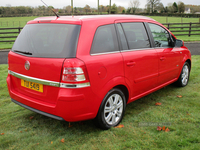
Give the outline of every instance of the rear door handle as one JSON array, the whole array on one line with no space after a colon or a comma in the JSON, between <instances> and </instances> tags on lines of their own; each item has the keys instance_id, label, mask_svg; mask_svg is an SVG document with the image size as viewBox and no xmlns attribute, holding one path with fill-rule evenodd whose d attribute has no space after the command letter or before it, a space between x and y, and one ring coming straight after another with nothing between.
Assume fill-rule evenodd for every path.
<instances>
[{"instance_id":1,"label":"rear door handle","mask_svg":"<svg viewBox=\"0 0 200 150\"><path fill-rule=\"evenodd\" d=\"M137 63L135 62L129 62L128 61L127 66L133 66Z\"/></svg>"}]
</instances>

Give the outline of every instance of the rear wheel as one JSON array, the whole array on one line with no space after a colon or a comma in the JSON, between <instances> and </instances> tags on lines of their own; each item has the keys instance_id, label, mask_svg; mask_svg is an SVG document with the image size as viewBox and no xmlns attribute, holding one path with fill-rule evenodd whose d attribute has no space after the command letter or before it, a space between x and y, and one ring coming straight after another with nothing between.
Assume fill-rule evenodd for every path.
<instances>
[{"instance_id":1,"label":"rear wheel","mask_svg":"<svg viewBox=\"0 0 200 150\"><path fill-rule=\"evenodd\" d=\"M125 109L126 104L126 100L123 92L120 90L116 88L114 88L107 93L102 102L97 115L94 121L97 126L103 129L108 129L112 127L117 126L121 121L123 117Z\"/></svg>"},{"instance_id":2,"label":"rear wheel","mask_svg":"<svg viewBox=\"0 0 200 150\"><path fill-rule=\"evenodd\" d=\"M187 85L189 80L190 72L190 64L189 66L188 62L185 62L182 69L181 73L178 80L177 79L176 85L180 87L183 87Z\"/></svg>"}]
</instances>

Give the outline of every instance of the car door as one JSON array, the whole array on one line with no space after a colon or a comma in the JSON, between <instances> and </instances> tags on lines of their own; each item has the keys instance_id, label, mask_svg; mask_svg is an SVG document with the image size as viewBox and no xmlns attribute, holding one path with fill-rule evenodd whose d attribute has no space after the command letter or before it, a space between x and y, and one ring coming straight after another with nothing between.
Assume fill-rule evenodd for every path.
<instances>
[{"instance_id":1,"label":"car door","mask_svg":"<svg viewBox=\"0 0 200 150\"><path fill-rule=\"evenodd\" d=\"M125 80L126 82L129 86L131 90L130 96L132 101L140 97L147 92L156 87L158 78L158 62L157 51L151 47L150 41L146 31L145 26L142 22L128 22L124 23L117 23L118 34L120 38L121 46L121 51L124 61Z\"/></svg>"},{"instance_id":2,"label":"car door","mask_svg":"<svg viewBox=\"0 0 200 150\"><path fill-rule=\"evenodd\" d=\"M181 54L180 48L174 47L171 45L173 39L168 31L162 27L156 24L150 23L148 23L154 42L154 44L155 48L158 53L159 61L159 73L158 84L161 85L167 83L176 79L180 70L180 64L181 66L180 57L180 52Z\"/></svg>"}]
</instances>

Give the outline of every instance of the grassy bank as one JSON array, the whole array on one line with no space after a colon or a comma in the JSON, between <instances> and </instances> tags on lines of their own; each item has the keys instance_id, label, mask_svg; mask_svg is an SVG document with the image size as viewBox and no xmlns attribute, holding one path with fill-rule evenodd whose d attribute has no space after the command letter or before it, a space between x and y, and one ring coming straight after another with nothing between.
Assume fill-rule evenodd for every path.
<instances>
[{"instance_id":1,"label":"grassy bank","mask_svg":"<svg viewBox=\"0 0 200 150\"><path fill-rule=\"evenodd\" d=\"M199 110L200 104L199 100L200 94L200 56L192 56L192 69L189 84L183 88L178 88L172 85L170 85L162 89L136 101L128 105L127 106L124 118L121 124L123 124L125 128L111 128L110 130L104 131L96 128L93 124L91 120L82 122L71 123L72 127L66 122L61 122L35 113L25 109L11 102L7 89L6 83L7 69L7 65L0 65L0 145L0 149L7 149L11 150L18 149L66 149L174 149L178 150L199 149L200 143L200 119ZM170 132L158 131L157 129L158 123L169 128ZM161 102L160 106L155 105L156 102ZM152 127L150 123L155 123ZM168 123L167 126L163 123ZM145 125L147 126L141 126L141 124Z\"/></svg>"},{"instance_id":2,"label":"grassy bank","mask_svg":"<svg viewBox=\"0 0 200 150\"><path fill-rule=\"evenodd\" d=\"M33 16L29 17L12 17L0 18L0 28L7 28L20 27L24 27L24 26L27 22L36 18L38 17L36 16ZM185 18L177 17L153 16L149 16L152 18L161 23L184 23L195 22L199 22L199 18ZM184 42L190 41L188 42L195 41L200 41L199 35L194 35L190 36L177 36L177 38L186 41ZM9 49L13 46L13 42L9 42L5 43L0 43L0 49ZM10 35L4 35L7 36L15 36L18 34L12 34ZM1 32L7 32L6 30L2 30L4 31L0 31ZM9 40L9 39L0 39L3 40ZM8 32L11 32L10 29ZM4 36L3 34L0 36ZM15 30L14 32L16 32Z\"/></svg>"}]
</instances>

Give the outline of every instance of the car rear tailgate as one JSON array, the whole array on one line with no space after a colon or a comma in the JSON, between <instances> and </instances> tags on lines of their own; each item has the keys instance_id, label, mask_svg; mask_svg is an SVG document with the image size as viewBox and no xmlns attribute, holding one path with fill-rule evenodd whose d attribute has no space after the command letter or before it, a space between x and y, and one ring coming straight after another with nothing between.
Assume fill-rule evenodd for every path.
<instances>
[{"instance_id":1,"label":"car rear tailgate","mask_svg":"<svg viewBox=\"0 0 200 150\"><path fill-rule=\"evenodd\" d=\"M64 61L64 58L43 58L27 57L13 52L9 52L8 58L9 64L9 74L11 74L10 81L12 85L11 89L18 93L41 101L46 102L53 104L55 104L57 99L61 74L63 61ZM43 87L42 91L39 91L25 87L22 84L22 80L28 81L30 85L30 82L35 83L40 83ZM25 62L29 62L30 66L29 70L25 69Z\"/></svg>"}]
</instances>

